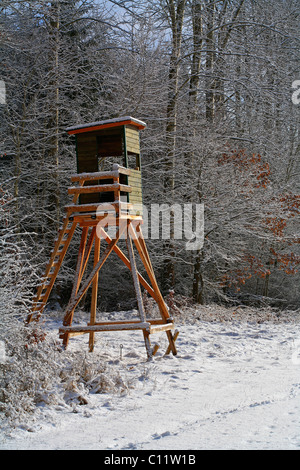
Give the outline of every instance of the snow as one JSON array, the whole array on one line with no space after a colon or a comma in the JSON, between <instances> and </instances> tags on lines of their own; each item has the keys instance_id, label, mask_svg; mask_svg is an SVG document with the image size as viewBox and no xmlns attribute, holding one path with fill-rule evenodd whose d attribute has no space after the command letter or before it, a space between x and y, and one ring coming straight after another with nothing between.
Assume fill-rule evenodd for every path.
<instances>
[{"instance_id":1,"label":"snow","mask_svg":"<svg viewBox=\"0 0 300 470\"><path fill-rule=\"evenodd\" d=\"M130 123L134 123L141 127L146 127L146 123L130 116L123 116L125 117L121 117L105 120L93 122L82 124L80 124L66 128L67 133L68 132L80 129L106 125L110 124L121 123L129 121Z\"/></svg>"},{"instance_id":2,"label":"snow","mask_svg":"<svg viewBox=\"0 0 300 470\"><path fill-rule=\"evenodd\" d=\"M45 450L82 450L101 449L114 451L127 450L180 450L223 449L300 449L300 324L298 318L278 321L276 316L259 321L251 316L244 318L231 310L230 318L214 315L214 307L207 307L203 316L194 313L189 319L177 320L176 327L181 331L177 340L178 356L164 355L167 345L165 332L154 336L153 340L161 345L154 360L148 362L141 331L111 332L102 332L96 336L95 352L86 354L110 368L106 380L118 375L120 388L107 386L107 393L96 393L100 383L96 378L92 381L89 395L83 395L82 400L73 401L71 390L69 405L40 403L38 419L15 429L8 435L3 432L0 436L0 449ZM70 340L69 350L76 358L76 351L88 350L88 335L83 335ZM48 334L56 336L58 324L48 322Z\"/></svg>"}]
</instances>

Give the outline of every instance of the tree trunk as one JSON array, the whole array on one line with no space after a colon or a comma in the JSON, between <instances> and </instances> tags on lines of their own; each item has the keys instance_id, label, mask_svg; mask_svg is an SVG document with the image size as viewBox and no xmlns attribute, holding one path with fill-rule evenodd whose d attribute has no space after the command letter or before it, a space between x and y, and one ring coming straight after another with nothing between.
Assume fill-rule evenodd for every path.
<instances>
[{"instance_id":1,"label":"tree trunk","mask_svg":"<svg viewBox=\"0 0 300 470\"><path fill-rule=\"evenodd\" d=\"M203 40L203 35L202 0L194 0L192 6L193 43L193 50L191 72L189 87L189 118L191 123L190 127L191 131L189 136L191 140L192 147L186 159L187 172L190 181L195 181L197 185L197 191L194 190L189 199L193 203L201 203L201 166L195 156L194 143L197 132L198 98L198 90L199 86ZM192 297L195 302L203 303L203 294L204 282L201 270L202 249L196 251L193 255L193 270ZM193 210L193 216L197 212ZM195 226L195 221L192 222ZM198 178L197 182L195 176Z\"/></svg>"},{"instance_id":2,"label":"tree trunk","mask_svg":"<svg viewBox=\"0 0 300 470\"><path fill-rule=\"evenodd\" d=\"M214 83L213 75L213 71L215 55L214 48L214 36L213 32L214 24L214 18L215 2L210 0L207 4L207 24L206 47L206 73L207 77L206 94L206 118L208 122L212 122L214 118L214 104L213 81Z\"/></svg>"},{"instance_id":3,"label":"tree trunk","mask_svg":"<svg viewBox=\"0 0 300 470\"><path fill-rule=\"evenodd\" d=\"M58 229L60 220L60 196L59 173L59 52L60 6L58 0L54 0L52 3L50 13L50 49L49 62L52 68L50 72L50 94L51 100L49 104L49 141L49 163L53 169L51 173L53 181L53 191L50 199L55 211L55 216L56 230Z\"/></svg>"},{"instance_id":4,"label":"tree trunk","mask_svg":"<svg viewBox=\"0 0 300 470\"><path fill-rule=\"evenodd\" d=\"M185 10L186 0L178 0L177 4L172 0L166 4L171 25L172 41L172 48L169 67L169 72L168 83L169 87L166 122L166 148L165 171L164 186L165 198L170 204L174 204L175 168L176 144L177 118L178 92L178 80L180 65L182 34L183 22ZM170 219L170 239L165 241L164 249L166 256L164 267L164 286L165 290L173 289L175 282L175 259L174 236L174 215L171 210Z\"/></svg>"},{"instance_id":5,"label":"tree trunk","mask_svg":"<svg viewBox=\"0 0 300 470\"><path fill-rule=\"evenodd\" d=\"M194 267L193 284L192 295L194 302L201 304L205 303L204 302L204 281L203 276L201 271L202 251L198 250L195 258Z\"/></svg>"}]
</instances>

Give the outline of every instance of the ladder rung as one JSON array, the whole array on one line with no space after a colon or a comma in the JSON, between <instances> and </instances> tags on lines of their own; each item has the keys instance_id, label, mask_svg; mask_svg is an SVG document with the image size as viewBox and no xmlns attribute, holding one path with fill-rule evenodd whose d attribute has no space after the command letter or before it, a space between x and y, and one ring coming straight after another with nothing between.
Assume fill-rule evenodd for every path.
<instances>
[{"instance_id":1,"label":"ladder rung","mask_svg":"<svg viewBox=\"0 0 300 470\"><path fill-rule=\"evenodd\" d=\"M34 301L33 303L33 307L31 308L35 308L34 309L42 307L45 303L44 302L40 302Z\"/></svg>"},{"instance_id":2,"label":"ladder rung","mask_svg":"<svg viewBox=\"0 0 300 470\"><path fill-rule=\"evenodd\" d=\"M63 236L62 239L57 238L55 241L55 244L59 246L58 247L62 244L64 244L66 240L63 239ZM53 251L55 251L54 249Z\"/></svg>"},{"instance_id":3,"label":"ladder rung","mask_svg":"<svg viewBox=\"0 0 300 470\"><path fill-rule=\"evenodd\" d=\"M59 264L59 261L52 265L53 271L49 273L51 274L49 275L53 276Z\"/></svg>"},{"instance_id":4,"label":"ladder rung","mask_svg":"<svg viewBox=\"0 0 300 470\"><path fill-rule=\"evenodd\" d=\"M52 274L49 273L48 276L45 277L41 283L36 286L38 287L43 286L48 284L46 283L50 282L48 281L51 280Z\"/></svg>"}]
</instances>

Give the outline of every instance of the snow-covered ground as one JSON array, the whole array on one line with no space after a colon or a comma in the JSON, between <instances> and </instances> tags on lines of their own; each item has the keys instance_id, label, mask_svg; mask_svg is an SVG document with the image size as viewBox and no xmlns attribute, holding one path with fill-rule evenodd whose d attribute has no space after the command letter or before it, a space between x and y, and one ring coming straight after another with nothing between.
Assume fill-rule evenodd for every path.
<instances>
[{"instance_id":1,"label":"snow-covered ground","mask_svg":"<svg viewBox=\"0 0 300 470\"><path fill-rule=\"evenodd\" d=\"M232 309L224 315L216 313L214 307L206 307L204 314L195 312L184 320L176 322L180 333L177 342L178 356L163 356L167 346L165 333L156 335L155 340L162 345L153 361L147 362L143 340L141 332L110 332L98 334L93 356L106 365L107 393L98 393L100 374L90 385L90 393L80 396L80 390L73 394L67 405L40 403L38 419L27 426L17 427L10 435L0 435L0 449L76 449L135 450L266 449L300 449L300 324L298 318L280 319L270 313L261 320L256 314L244 316ZM84 335L71 340L69 349L76 359L76 350L87 349L88 336ZM110 377L118 377L110 391L109 382ZM51 327L50 334L58 334Z\"/></svg>"}]
</instances>

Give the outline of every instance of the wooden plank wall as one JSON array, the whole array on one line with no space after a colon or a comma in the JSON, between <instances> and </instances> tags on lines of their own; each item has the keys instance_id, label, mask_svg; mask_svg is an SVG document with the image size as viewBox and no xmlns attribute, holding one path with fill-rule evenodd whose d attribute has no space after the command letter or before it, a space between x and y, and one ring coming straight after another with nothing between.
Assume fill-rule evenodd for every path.
<instances>
[{"instance_id":1,"label":"wooden plank wall","mask_svg":"<svg viewBox=\"0 0 300 470\"><path fill-rule=\"evenodd\" d=\"M137 129L132 126L126 126L125 130L126 136L126 146L127 152L136 154L140 154L139 133Z\"/></svg>"},{"instance_id":2,"label":"wooden plank wall","mask_svg":"<svg viewBox=\"0 0 300 470\"><path fill-rule=\"evenodd\" d=\"M128 185L132 187L132 190L130 194L129 192L129 202L134 205L133 209L129 212L133 214L138 211L140 213L135 215L142 215L142 187L141 172L140 170L136 170L130 169L130 174L128 177Z\"/></svg>"}]
</instances>

